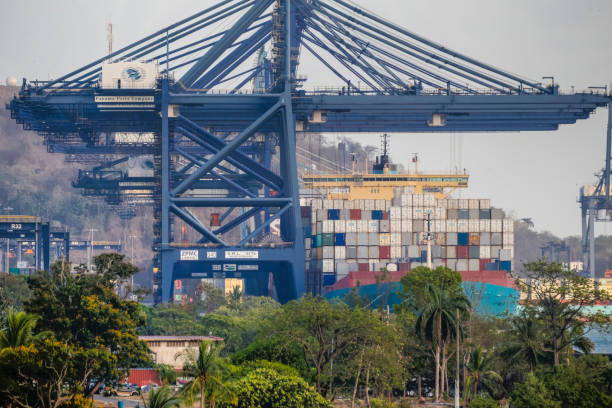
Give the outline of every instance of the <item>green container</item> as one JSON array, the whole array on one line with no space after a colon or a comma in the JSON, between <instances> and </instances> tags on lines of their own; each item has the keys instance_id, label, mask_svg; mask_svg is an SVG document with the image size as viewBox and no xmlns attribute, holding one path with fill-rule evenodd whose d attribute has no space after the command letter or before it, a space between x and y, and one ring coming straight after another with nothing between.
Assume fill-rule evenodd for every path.
<instances>
[{"instance_id":1,"label":"green container","mask_svg":"<svg viewBox=\"0 0 612 408\"><path fill-rule=\"evenodd\" d=\"M317 247L321 247L322 245L322 236L319 234L315 236L315 246Z\"/></svg>"},{"instance_id":2,"label":"green container","mask_svg":"<svg viewBox=\"0 0 612 408\"><path fill-rule=\"evenodd\" d=\"M20 273L19 268L9 268L9 272L12 274L19 275Z\"/></svg>"},{"instance_id":3,"label":"green container","mask_svg":"<svg viewBox=\"0 0 612 408\"><path fill-rule=\"evenodd\" d=\"M322 246L333 246L334 244L334 234L332 233L325 233L323 234L322 235Z\"/></svg>"}]
</instances>

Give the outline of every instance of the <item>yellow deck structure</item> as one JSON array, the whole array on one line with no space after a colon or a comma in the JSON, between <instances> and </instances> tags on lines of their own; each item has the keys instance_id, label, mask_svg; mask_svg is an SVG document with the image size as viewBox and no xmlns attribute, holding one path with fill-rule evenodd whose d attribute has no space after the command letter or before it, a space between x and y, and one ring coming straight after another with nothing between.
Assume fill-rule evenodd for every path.
<instances>
[{"instance_id":1,"label":"yellow deck structure","mask_svg":"<svg viewBox=\"0 0 612 408\"><path fill-rule=\"evenodd\" d=\"M325 190L326 198L350 200L363 199L379 199L392 200L395 188L412 187L414 194L433 193L437 199L446 198L450 193L458 188L468 188L469 174L437 174L401 173L366 174L343 174L306 174L302 176L303 188L318 190Z\"/></svg>"}]
</instances>

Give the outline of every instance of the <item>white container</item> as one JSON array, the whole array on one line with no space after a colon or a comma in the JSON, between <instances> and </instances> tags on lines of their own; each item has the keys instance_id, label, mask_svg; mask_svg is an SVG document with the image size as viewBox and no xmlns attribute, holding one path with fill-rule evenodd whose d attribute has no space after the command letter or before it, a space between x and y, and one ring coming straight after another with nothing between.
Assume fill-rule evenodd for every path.
<instances>
[{"instance_id":1,"label":"white container","mask_svg":"<svg viewBox=\"0 0 612 408\"><path fill-rule=\"evenodd\" d=\"M335 220L334 223L334 232L337 233L345 233L346 231L346 221L344 220Z\"/></svg>"},{"instance_id":2,"label":"white container","mask_svg":"<svg viewBox=\"0 0 612 408\"><path fill-rule=\"evenodd\" d=\"M316 224L316 234L322 234L322 222L320 221L319 220Z\"/></svg>"},{"instance_id":3,"label":"white container","mask_svg":"<svg viewBox=\"0 0 612 408\"><path fill-rule=\"evenodd\" d=\"M323 259L322 268L322 272L325 273L333 273L334 271L334 260L332 259Z\"/></svg>"},{"instance_id":4,"label":"white container","mask_svg":"<svg viewBox=\"0 0 612 408\"><path fill-rule=\"evenodd\" d=\"M406 219L411 220L413 217L413 207L411 206L402 206L401 211L402 216L401 217L402 219Z\"/></svg>"},{"instance_id":5,"label":"white container","mask_svg":"<svg viewBox=\"0 0 612 408\"><path fill-rule=\"evenodd\" d=\"M334 257L336 260L341 259L345 259L346 257L346 247L344 246L337 246L335 247L334 248Z\"/></svg>"},{"instance_id":6,"label":"white container","mask_svg":"<svg viewBox=\"0 0 612 408\"><path fill-rule=\"evenodd\" d=\"M448 199L446 200L447 204L447 208L450 209L458 209L459 207L459 203L458 199Z\"/></svg>"},{"instance_id":7,"label":"white container","mask_svg":"<svg viewBox=\"0 0 612 408\"><path fill-rule=\"evenodd\" d=\"M328 211L325 209L318 209L317 212L316 220L318 221L322 221L327 220L328 216Z\"/></svg>"},{"instance_id":8,"label":"white container","mask_svg":"<svg viewBox=\"0 0 612 408\"><path fill-rule=\"evenodd\" d=\"M367 230L369 232L378 232L379 230L379 221L377 220L369 220L367 221L368 225Z\"/></svg>"},{"instance_id":9,"label":"white container","mask_svg":"<svg viewBox=\"0 0 612 408\"><path fill-rule=\"evenodd\" d=\"M469 201L466 199L459 199L458 202L458 208L461 209L468 209L469 203L468 205Z\"/></svg>"},{"instance_id":10,"label":"white container","mask_svg":"<svg viewBox=\"0 0 612 408\"><path fill-rule=\"evenodd\" d=\"M457 232L457 222L458 220L451 219L447 219L446 222L446 231L449 232Z\"/></svg>"},{"instance_id":11,"label":"white container","mask_svg":"<svg viewBox=\"0 0 612 408\"><path fill-rule=\"evenodd\" d=\"M452 270L456 271L456 267L457 261L456 259L446 259L446 267Z\"/></svg>"},{"instance_id":12,"label":"white container","mask_svg":"<svg viewBox=\"0 0 612 408\"><path fill-rule=\"evenodd\" d=\"M431 207L435 206L435 199L434 194L430 193L426 193L424 194L423 195L423 206L427 207Z\"/></svg>"},{"instance_id":13,"label":"white container","mask_svg":"<svg viewBox=\"0 0 612 408\"><path fill-rule=\"evenodd\" d=\"M391 259L396 260L402 258L402 247L399 245L392 245L390 249L390 255Z\"/></svg>"},{"instance_id":14,"label":"white container","mask_svg":"<svg viewBox=\"0 0 612 408\"><path fill-rule=\"evenodd\" d=\"M487 245L480 245L479 249L480 253L479 257L482 259L491 259L491 247Z\"/></svg>"},{"instance_id":15,"label":"white container","mask_svg":"<svg viewBox=\"0 0 612 408\"><path fill-rule=\"evenodd\" d=\"M332 220L324 220L326 221L322 221L322 233L334 233L334 221Z\"/></svg>"},{"instance_id":16,"label":"white container","mask_svg":"<svg viewBox=\"0 0 612 408\"><path fill-rule=\"evenodd\" d=\"M402 234L399 232L395 233L391 233L390 236L390 245L397 245L397 246L401 245L402 238Z\"/></svg>"},{"instance_id":17,"label":"white container","mask_svg":"<svg viewBox=\"0 0 612 408\"><path fill-rule=\"evenodd\" d=\"M503 220L503 232L505 233L514 231L514 223L513 219L508 219L508 218Z\"/></svg>"},{"instance_id":18,"label":"white container","mask_svg":"<svg viewBox=\"0 0 612 408\"><path fill-rule=\"evenodd\" d=\"M365 201L364 199L364 209L367 210L371 211L375 209L374 206L375 206L374 203L375 200L370 199L366 199Z\"/></svg>"},{"instance_id":19,"label":"white container","mask_svg":"<svg viewBox=\"0 0 612 408\"><path fill-rule=\"evenodd\" d=\"M375 199L375 208L373 209L378 210L385 211L386 209L386 200L381 199L377 199L376 201Z\"/></svg>"},{"instance_id":20,"label":"white container","mask_svg":"<svg viewBox=\"0 0 612 408\"><path fill-rule=\"evenodd\" d=\"M456 266L456 270L459 271L468 271L468 260L466 259L457 259Z\"/></svg>"},{"instance_id":21,"label":"white container","mask_svg":"<svg viewBox=\"0 0 612 408\"><path fill-rule=\"evenodd\" d=\"M357 232L357 221L355 220L347 220L346 223L346 232Z\"/></svg>"},{"instance_id":22,"label":"white container","mask_svg":"<svg viewBox=\"0 0 612 408\"><path fill-rule=\"evenodd\" d=\"M469 259L468 264L468 270L471 271L479 271L480 269L480 264L479 259Z\"/></svg>"},{"instance_id":23,"label":"white container","mask_svg":"<svg viewBox=\"0 0 612 408\"><path fill-rule=\"evenodd\" d=\"M390 217L391 221L395 220L403 218L402 217L402 208L400 207L391 207L390 210Z\"/></svg>"},{"instance_id":24,"label":"white container","mask_svg":"<svg viewBox=\"0 0 612 408\"><path fill-rule=\"evenodd\" d=\"M500 261L511 261L513 257L513 249L511 248L504 248L499 251L499 257Z\"/></svg>"},{"instance_id":25,"label":"white container","mask_svg":"<svg viewBox=\"0 0 612 408\"><path fill-rule=\"evenodd\" d=\"M491 219L491 232L502 232L502 220L500 219Z\"/></svg>"},{"instance_id":26,"label":"white container","mask_svg":"<svg viewBox=\"0 0 612 408\"><path fill-rule=\"evenodd\" d=\"M463 219L459 219L461 220L457 220L457 232L469 232L468 221L470 220Z\"/></svg>"},{"instance_id":27,"label":"white container","mask_svg":"<svg viewBox=\"0 0 612 408\"><path fill-rule=\"evenodd\" d=\"M391 245L391 234L387 233L383 233L379 234L379 245L382 246L386 246Z\"/></svg>"},{"instance_id":28,"label":"white container","mask_svg":"<svg viewBox=\"0 0 612 408\"><path fill-rule=\"evenodd\" d=\"M422 207L424 206L424 202L423 195L421 194L413 194L412 197L412 205L415 207Z\"/></svg>"},{"instance_id":29,"label":"white container","mask_svg":"<svg viewBox=\"0 0 612 408\"><path fill-rule=\"evenodd\" d=\"M334 257L334 247L332 246L323 246L322 249L322 257L325 259L333 259Z\"/></svg>"},{"instance_id":30,"label":"white container","mask_svg":"<svg viewBox=\"0 0 612 408\"><path fill-rule=\"evenodd\" d=\"M444 220L434 220L433 223L433 232L437 232L439 233L446 232L446 221Z\"/></svg>"},{"instance_id":31,"label":"white container","mask_svg":"<svg viewBox=\"0 0 612 408\"><path fill-rule=\"evenodd\" d=\"M447 213L446 208L439 207L435 207L434 210L434 219L439 220L444 220L446 219L446 215Z\"/></svg>"},{"instance_id":32,"label":"white container","mask_svg":"<svg viewBox=\"0 0 612 408\"><path fill-rule=\"evenodd\" d=\"M479 209L479 200L477 199L469 199L468 202L468 209Z\"/></svg>"},{"instance_id":33,"label":"white container","mask_svg":"<svg viewBox=\"0 0 612 408\"><path fill-rule=\"evenodd\" d=\"M480 209L490 209L491 204L490 203L490 199L480 199L479 202Z\"/></svg>"},{"instance_id":34,"label":"white container","mask_svg":"<svg viewBox=\"0 0 612 408\"><path fill-rule=\"evenodd\" d=\"M422 207L413 207L413 214L412 219L424 219L424 208Z\"/></svg>"},{"instance_id":35,"label":"white container","mask_svg":"<svg viewBox=\"0 0 612 408\"><path fill-rule=\"evenodd\" d=\"M480 224L478 219L472 219L468 220L468 232L480 232Z\"/></svg>"},{"instance_id":36,"label":"white container","mask_svg":"<svg viewBox=\"0 0 612 408\"><path fill-rule=\"evenodd\" d=\"M403 194L401 197L400 202L402 207L409 207L413 205L413 201L412 196L411 194Z\"/></svg>"},{"instance_id":37,"label":"white container","mask_svg":"<svg viewBox=\"0 0 612 408\"><path fill-rule=\"evenodd\" d=\"M323 199L323 209L327 210L328 209L333 209L333 200L329 199Z\"/></svg>"},{"instance_id":38,"label":"white container","mask_svg":"<svg viewBox=\"0 0 612 408\"><path fill-rule=\"evenodd\" d=\"M508 233L504 232L502 238L502 244L504 248L513 248L514 246L514 234L512 233Z\"/></svg>"},{"instance_id":39,"label":"white container","mask_svg":"<svg viewBox=\"0 0 612 408\"><path fill-rule=\"evenodd\" d=\"M379 226L380 232L384 232L386 233L390 232L390 221L388 220L380 220L379 222Z\"/></svg>"},{"instance_id":40,"label":"white container","mask_svg":"<svg viewBox=\"0 0 612 408\"><path fill-rule=\"evenodd\" d=\"M402 230L402 219L392 219L390 222L390 230L392 233L395 232L401 232Z\"/></svg>"},{"instance_id":41,"label":"white container","mask_svg":"<svg viewBox=\"0 0 612 408\"><path fill-rule=\"evenodd\" d=\"M403 232L412 232L412 220L410 219L402 219L401 230Z\"/></svg>"},{"instance_id":42,"label":"white container","mask_svg":"<svg viewBox=\"0 0 612 408\"><path fill-rule=\"evenodd\" d=\"M436 207L447 209L448 207L448 200L446 199L438 199L440 200L436 200Z\"/></svg>"},{"instance_id":43,"label":"white container","mask_svg":"<svg viewBox=\"0 0 612 408\"><path fill-rule=\"evenodd\" d=\"M480 219L479 224L479 232L489 232L491 228L491 225L490 220L486 219Z\"/></svg>"},{"instance_id":44,"label":"white container","mask_svg":"<svg viewBox=\"0 0 612 408\"><path fill-rule=\"evenodd\" d=\"M368 232L368 220L363 220L357 220L357 232Z\"/></svg>"}]
</instances>

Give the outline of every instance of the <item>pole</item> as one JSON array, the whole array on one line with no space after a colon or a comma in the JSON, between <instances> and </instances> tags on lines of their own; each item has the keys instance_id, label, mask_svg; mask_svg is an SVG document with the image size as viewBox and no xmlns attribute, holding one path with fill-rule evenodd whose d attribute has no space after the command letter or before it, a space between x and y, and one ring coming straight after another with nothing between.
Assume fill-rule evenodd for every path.
<instances>
[{"instance_id":1,"label":"pole","mask_svg":"<svg viewBox=\"0 0 612 408\"><path fill-rule=\"evenodd\" d=\"M427 268L432 269L431 245L431 212L428 212L427 217Z\"/></svg>"},{"instance_id":2,"label":"pole","mask_svg":"<svg viewBox=\"0 0 612 408\"><path fill-rule=\"evenodd\" d=\"M98 231L98 230L91 228L87 230L90 232L90 244L88 262L88 271L91 272L92 265L93 249L93 233Z\"/></svg>"},{"instance_id":3,"label":"pole","mask_svg":"<svg viewBox=\"0 0 612 408\"><path fill-rule=\"evenodd\" d=\"M456 312L456 349L457 347L456 354L456 369L455 386L455 390L454 407L459 408L460 404L460 390L459 386L460 376L460 342L459 319L459 310L457 307Z\"/></svg>"}]
</instances>

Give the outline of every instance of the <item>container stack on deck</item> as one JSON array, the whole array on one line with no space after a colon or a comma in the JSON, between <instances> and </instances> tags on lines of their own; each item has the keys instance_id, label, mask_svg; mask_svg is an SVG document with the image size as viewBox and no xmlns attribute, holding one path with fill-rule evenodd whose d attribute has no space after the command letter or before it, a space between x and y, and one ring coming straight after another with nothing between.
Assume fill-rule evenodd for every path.
<instances>
[{"instance_id":1,"label":"container stack on deck","mask_svg":"<svg viewBox=\"0 0 612 408\"><path fill-rule=\"evenodd\" d=\"M444 265L461 273L464 280L491 283L507 287L511 281L506 272L511 272L514 248L513 220L505 217L503 210L491 208L489 199L436 199L433 194L413 194L406 189L397 193L392 201L372 199L356 200L302 199L302 208L307 264L307 289L315 293L321 293L352 285L351 275L363 275L365 271L374 273L381 270L404 272L427 263L427 231L431 231L432 259L434 267Z\"/></svg>"}]
</instances>

